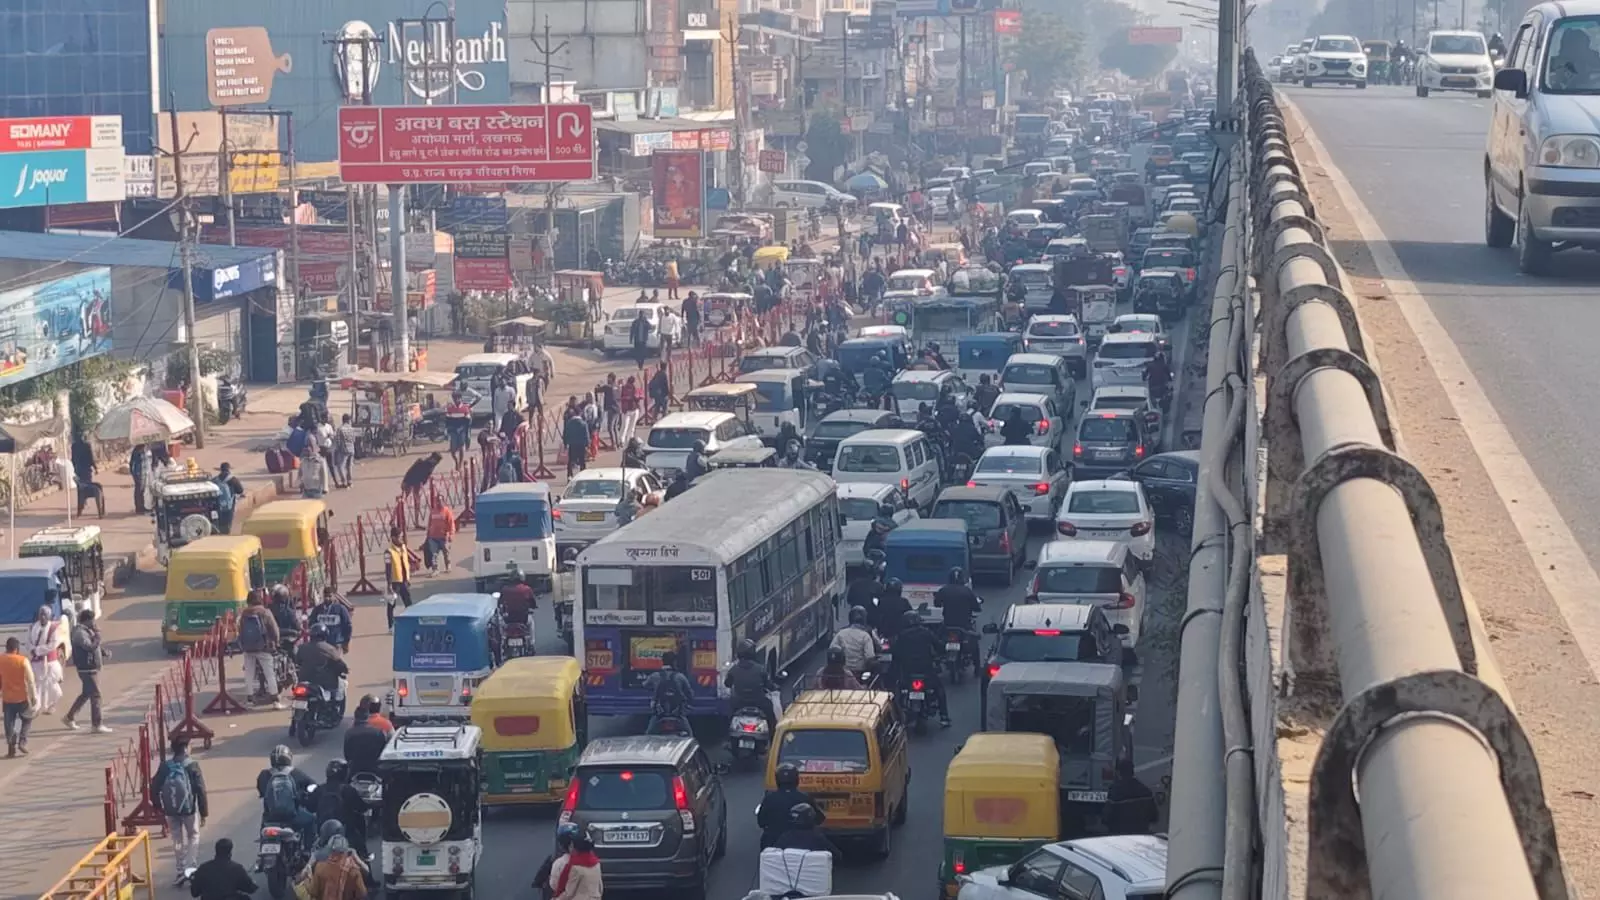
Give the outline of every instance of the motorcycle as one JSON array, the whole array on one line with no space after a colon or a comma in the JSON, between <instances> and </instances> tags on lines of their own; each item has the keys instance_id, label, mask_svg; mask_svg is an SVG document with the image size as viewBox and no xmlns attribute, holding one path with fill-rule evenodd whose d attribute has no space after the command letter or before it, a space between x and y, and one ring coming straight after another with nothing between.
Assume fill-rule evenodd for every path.
<instances>
[{"instance_id":1,"label":"motorcycle","mask_svg":"<svg viewBox=\"0 0 1600 900\"><path fill-rule=\"evenodd\" d=\"M728 746L735 761L758 760L766 753L770 739L770 733L767 722L760 710L753 707L741 707L735 711L730 719L728 739Z\"/></svg>"},{"instance_id":2,"label":"motorcycle","mask_svg":"<svg viewBox=\"0 0 1600 900\"><path fill-rule=\"evenodd\" d=\"M946 672L951 684L961 684L964 673L970 670L976 671L978 665L974 645L970 635L961 629L946 628L943 661Z\"/></svg>"},{"instance_id":3,"label":"motorcycle","mask_svg":"<svg viewBox=\"0 0 1600 900\"><path fill-rule=\"evenodd\" d=\"M248 397L247 389L242 385L235 385L228 376L220 376L218 380L217 392L218 404L218 416L219 424L225 424L231 419L239 419L245 411Z\"/></svg>"},{"instance_id":4,"label":"motorcycle","mask_svg":"<svg viewBox=\"0 0 1600 900\"><path fill-rule=\"evenodd\" d=\"M662 715L652 715L646 729L646 735L687 736L692 736L692 726L686 714L664 714Z\"/></svg>"},{"instance_id":5,"label":"motorcycle","mask_svg":"<svg viewBox=\"0 0 1600 900\"><path fill-rule=\"evenodd\" d=\"M913 733L920 734L924 733L929 715L929 700L926 680L918 675L912 675L901 687L899 691L900 704L904 717L910 722Z\"/></svg>"},{"instance_id":6,"label":"motorcycle","mask_svg":"<svg viewBox=\"0 0 1600 900\"><path fill-rule=\"evenodd\" d=\"M504 626L504 649L502 653L502 660L509 660L534 655L535 651L529 626L524 624L512 623Z\"/></svg>"},{"instance_id":7,"label":"motorcycle","mask_svg":"<svg viewBox=\"0 0 1600 900\"><path fill-rule=\"evenodd\" d=\"M422 411L420 419L412 424L412 437L414 442L441 442L447 439L446 418L444 409L436 407Z\"/></svg>"},{"instance_id":8,"label":"motorcycle","mask_svg":"<svg viewBox=\"0 0 1600 900\"><path fill-rule=\"evenodd\" d=\"M308 861L308 854L298 831L291 827L272 825L263 825L260 830L256 871L266 875L269 895L275 900L282 900L293 893L290 888L291 879L302 870Z\"/></svg>"},{"instance_id":9,"label":"motorcycle","mask_svg":"<svg viewBox=\"0 0 1600 900\"><path fill-rule=\"evenodd\" d=\"M350 783L362 799L367 820L369 824L381 807L383 796L383 787L382 782L376 774L364 772L354 774L351 778Z\"/></svg>"},{"instance_id":10,"label":"motorcycle","mask_svg":"<svg viewBox=\"0 0 1600 900\"><path fill-rule=\"evenodd\" d=\"M338 727L342 718L341 710L345 679L341 675L338 695L318 685L307 682L296 683L291 690L291 719L289 730L302 746L309 746L318 731L332 730Z\"/></svg>"}]
</instances>

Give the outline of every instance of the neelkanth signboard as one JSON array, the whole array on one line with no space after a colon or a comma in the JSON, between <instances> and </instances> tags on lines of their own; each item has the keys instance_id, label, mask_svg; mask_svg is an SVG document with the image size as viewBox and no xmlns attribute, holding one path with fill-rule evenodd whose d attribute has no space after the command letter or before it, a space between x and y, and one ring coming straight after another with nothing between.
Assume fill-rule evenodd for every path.
<instances>
[{"instance_id":1,"label":"neelkanth signboard","mask_svg":"<svg viewBox=\"0 0 1600 900\"><path fill-rule=\"evenodd\" d=\"M347 183L430 184L540 182L587 180L595 178L595 149L591 107L586 104L497 104L464 106L340 107L338 114L340 178Z\"/></svg>"},{"instance_id":2,"label":"neelkanth signboard","mask_svg":"<svg viewBox=\"0 0 1600 900\"><path fill-rule=\"evenodd\" d=\"M1182 27L1137 27L1128 29L1127 42L1131 45L1145 44L1168 45L1182 44Z\"/></svg>"}]
</instances>

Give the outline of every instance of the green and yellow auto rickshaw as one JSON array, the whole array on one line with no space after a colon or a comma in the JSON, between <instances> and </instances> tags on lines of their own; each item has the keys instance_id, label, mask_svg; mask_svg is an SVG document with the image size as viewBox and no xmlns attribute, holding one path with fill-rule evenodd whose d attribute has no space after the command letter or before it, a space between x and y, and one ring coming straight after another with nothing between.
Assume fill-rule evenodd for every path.
<instances>
[{"instance_id":1,"label":"green and yellow auto rickshaw","mask_svg":"<svg viewBox=\"0 0 1600 900\"><path fill-rule=\"evenodd\" d=\"M211 535L174 549L168 563L162 634L163 647L170 653L204 638L218 619L241 610L251 590L265 586L261 541L253 535Z\"/></svg>"},{"instance_id":2,"label":"green and yellow auto rickshaw","mask_svg":"<svg viewBox=\"0 0 1600 900\"><path fill-rule=\"evenodd\" d=\"M509 659L478 686L471 703L471 721L481 729L484 761L485 806L560 803L567 792L569 775L587 741L587 717L580 663L575 658L546 656Z\"/></svg>"},{"instance_id":3,"label":"green and yellow auto rickshaw","mask_svg":"<svg viewBox=\"0 0 1600 900\"><path fill-rule=\"evenodd\" d=\"M257 537L260 541L267 583L289 583L298 567L304 565L306 584L312 598L320 598L325 579L323 548L326 542L327 521L331 514L324 501L315 499L274 500L255 509L243 525L243 533ZM297 593L302 587L297 581L292 587Z\"/></svg>"},{"instance_id":4,"label":"green and yellow auto rickshaw","mask_svg":"<svg viewBox=\"0 0 1600 900\"><path fill-rule=\"evenodd\" d=\"M1059 756L1054 741L1046 735L1012 732L974 733L961 748L947 769L944 800L944 851L939 874L942 899L955 900L959 890L958 877L986 867L1010 865L1037 848L1060 839Z\"/></svg>"},{"instance_id":5,"label":"green and yellow auto rickshaw","mask_svg":"<svg viewBox=\"0 0 1600 900\"><path fill-rule=\"evenodd\" d=\"M1368 80L1373 83L1387 83L1389 78L1391 45L1387 40L1369 40L1362 42L1362 48L1367 57Z\"/></svg>"}]
</instances>

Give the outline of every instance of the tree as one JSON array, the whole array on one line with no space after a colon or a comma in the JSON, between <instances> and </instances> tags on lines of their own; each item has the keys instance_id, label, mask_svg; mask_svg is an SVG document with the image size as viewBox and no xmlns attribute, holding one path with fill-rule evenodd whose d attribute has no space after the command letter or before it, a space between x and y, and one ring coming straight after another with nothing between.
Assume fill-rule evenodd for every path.
<instances>
[{"instance_id":1,"label":"tree","mask_svg":"<svg viewBox=\"0 0 1600 900\"><path fill-rule=\"evenodd\" d=\"M1129 44L1125 30L1106 44L1099 54L1099 60L1103 68L1117 70L1136 80L1146 80L1156 77L1170 65L1176 56L1178 47L1174 45L1144 44Z\"/></svg>"},{"instance_id":2,"label":"tree","mask_svg":"<svg viewBox=\"0 0 1600 900\"><path fill-rule=\"evenodd\" d=\"M1076 32L1060 17L1049 13L1024 13L1024 29L1011 47L1010 60L1016 69L1025 73L1034 90L1042 92L1069 81L1075 72L1082 45L1082 36Z\"/></svg>"},{"instance_id":3,"label":"tree","mask_svg":"<svg viewBox=\"0 0 1600 900\"><path fill-rule=\"evenodd\" d=\"M846 162L851 148L851 140L844 134L840 124L841 111L830 108L820 108L812 111L805 137L807 145L806 154L810 160L804 177L811 180L833 183L835 170Z\"/></svg>"}]
</instances>

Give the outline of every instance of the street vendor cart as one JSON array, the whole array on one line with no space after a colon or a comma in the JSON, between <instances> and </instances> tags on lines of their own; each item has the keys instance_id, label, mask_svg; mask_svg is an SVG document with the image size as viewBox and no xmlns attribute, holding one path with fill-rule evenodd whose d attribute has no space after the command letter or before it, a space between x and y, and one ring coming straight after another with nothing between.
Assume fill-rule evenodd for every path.
<instances>
[{"instance_id":1,"label":"street vendor cart","mask_svg":"<svg viewBox=\"0 0 1600 900\"><path fill-rule=\"evenodd\" d=\"M446 388L456 380L456 374L426 371L403 373L378 372L358 369L345 379L345 383L352 391L353 424L361 431L356 448L357 457L370 456L387 449L398 457L408 452L412 442L414 426L423 420L423 396L427 391ZM439 409L440 404L429 402L429 407Z\"/></svg>"}]
</instances>

